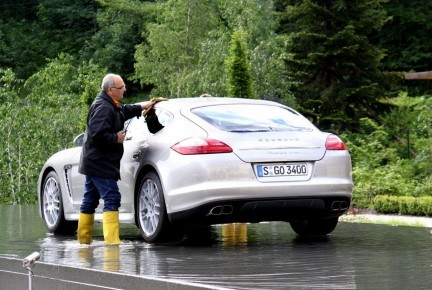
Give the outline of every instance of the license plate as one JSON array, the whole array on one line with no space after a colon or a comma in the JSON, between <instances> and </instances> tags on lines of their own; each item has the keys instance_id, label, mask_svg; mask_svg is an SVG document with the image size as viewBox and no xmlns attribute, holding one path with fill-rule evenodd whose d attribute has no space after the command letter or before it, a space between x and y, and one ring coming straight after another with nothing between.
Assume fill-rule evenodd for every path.
<instances>
[{"instance_id":1,"label":"license plate","mask_svg":"<svg viewBox=\"0 0 432 290\"><path fill-rule=\"evenodd\" d=\"M267 165L257 165L257 173L258 177L284 176L304 176L308 175L308 169L306 164L304 163L297 163L293 164L289 164Z\"/></svg>"}]
</instances>

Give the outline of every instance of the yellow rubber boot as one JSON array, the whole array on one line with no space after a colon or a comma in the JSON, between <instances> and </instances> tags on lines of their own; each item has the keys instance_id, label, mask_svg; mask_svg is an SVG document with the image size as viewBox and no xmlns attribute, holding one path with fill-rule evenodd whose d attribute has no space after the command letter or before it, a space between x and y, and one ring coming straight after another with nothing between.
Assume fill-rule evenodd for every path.
<instances>
[{"instance_id":1,"label":"yellow rubber boot","mask_svg":"<svg viewBox=\"0 0 432 290\"><path fill-rule=\"evenodd\" d=\"M103 232L104 236L105 244L109 245L116 244L121 244L122 242L120 241L119 234L119 212L117 211L107 211L103 213Z\"/></svg>"},{"instance_id":2,"label":"yellow rubber boot","mask_svg":"<svg viewBox=\"0 0 432 290\"><path fill-rule=\"evenodd\" d=\"M80 213L79 217L77 234L78 238L78 242L81 244L89 244L92 242L93 232L94 214L90 214Z\"/></svg>"}]
</instances>

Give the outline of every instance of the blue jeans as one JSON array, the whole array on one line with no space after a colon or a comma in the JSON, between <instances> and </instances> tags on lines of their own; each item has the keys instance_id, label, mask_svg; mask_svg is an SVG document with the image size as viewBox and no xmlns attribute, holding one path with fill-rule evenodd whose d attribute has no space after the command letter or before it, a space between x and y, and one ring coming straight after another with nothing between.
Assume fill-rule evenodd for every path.
<instances>
[{"instance_id":1,"label":"blue jeans","mask_svg":"<svg viewBox=\"0 0 432 290\"><path fill-rule=\"evenodd\" d=\"M104 178L98 177L86 176L84 194L80 210L81 213L94 214L96 209L99 204L99 200L102 198L104 202L104 206L103 211L117 211L120 206L121 196L116 180L111 178Z\"/></svg>"}]
</instances>

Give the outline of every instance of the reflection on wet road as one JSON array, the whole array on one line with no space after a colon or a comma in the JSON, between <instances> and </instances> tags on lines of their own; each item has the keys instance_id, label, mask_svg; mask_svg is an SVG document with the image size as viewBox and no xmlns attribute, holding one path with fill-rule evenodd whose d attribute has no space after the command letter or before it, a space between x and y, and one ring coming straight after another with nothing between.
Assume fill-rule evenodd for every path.
<instances>
[{"instance_id":1,"label":"reflection on wet road","mask_svg":"<svg viewBox=\"0 0 432 290\"><path fill-rule=\"evenodd\" d=\"M181 243L153 245L147 244L141 239L139 231L132 225L121 225L121 237L124 243L119 246L104 246L101 225L97 225L93 244L89 246L78 245L74 237L53 236L47 233L35 206L0 206L0 232L0 256L8 256L22 258L35 251L39 251L43 262L71 265L78 267L173 279L178 279L233 289L432 289L432 236L429 228L405 227L396 227L380 225L341 223L330 237L312 240L299 239L287 223L278 222L246 225L236 224L212 227L211 230L193 234Z\"/></svg>"}]
</instances>

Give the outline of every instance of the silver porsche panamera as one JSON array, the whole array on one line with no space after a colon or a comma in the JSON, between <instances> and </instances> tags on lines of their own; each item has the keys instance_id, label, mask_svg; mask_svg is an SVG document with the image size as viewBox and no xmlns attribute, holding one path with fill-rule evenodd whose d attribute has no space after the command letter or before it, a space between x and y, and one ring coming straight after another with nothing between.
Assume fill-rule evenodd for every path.
<instances>
[{"instance_id":1,"label":"silver porsche panamera","mask_svg":"<svg viewBox=\"0 0 432 290\"><path fill-rule=\"evenodd\" d=\"M352 196L351 158L343 142L336 135L321 131L299 113L289 107L270 101L229 98L206 97L173 99L155 104L155 118L132 118L125 124L127 129L121 166L121 179L118 183L122 197L120 212L120 222L137 224L146 242L154 242L181 237L186 228L196 226L238 222L287 221L298 235L325 235L331 233L337 225L339 217L349 209ZM82 139L78 137L75 141L76 147L57 152L48 159L41 170L38 183L38 197L41 215L50 233L73 234L76 230L80 205L84 191L84 176L78 173ZM95 214L95 221L102 221L102 200Z\"/></svg>"}]
</instances>

